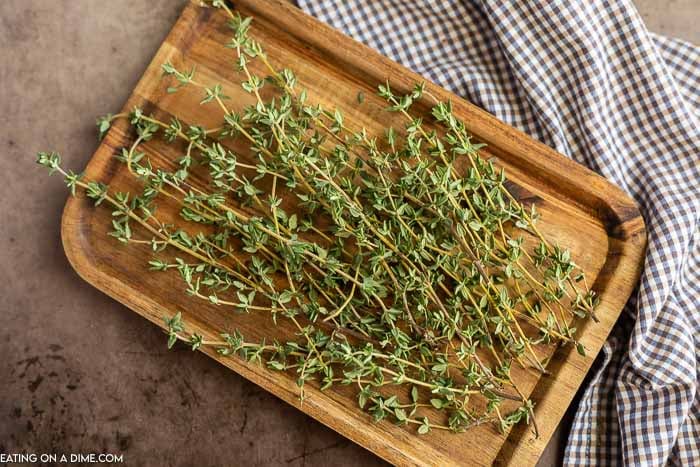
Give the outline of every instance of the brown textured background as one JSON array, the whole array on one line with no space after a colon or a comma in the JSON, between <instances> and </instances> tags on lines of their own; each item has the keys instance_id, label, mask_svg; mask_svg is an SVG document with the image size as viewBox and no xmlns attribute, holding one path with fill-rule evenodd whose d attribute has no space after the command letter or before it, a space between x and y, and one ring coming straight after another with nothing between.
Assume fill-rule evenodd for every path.
<instances>
[{"instance_id":1,"label":"brown textured background","mask_svg":"<svg viewBox=\"0 0 700 467\"><path fill-rule=\"evenodd\" d=\"M202 355L185 350L166 351L164 335L149 323L81 281L69 266L61 248L59 233L61 210L67 194L58 178L49 178L34 165L34 153L40 150L60 150L68 167L80 172L97 146L93 117L119 110L187 0L119 0L111 2L88 0L1 0L0 5L0 309L0 453L33 452L77 453L102 452L123 453L127 465L199 465L320 466L325 465L360 466L383 465L377 458ZM700 3L695 0L636 0L650 30L700 43ZM566 428L557 432L540 465L554 465L561 454Z\"/></svg>"}]
</instances>

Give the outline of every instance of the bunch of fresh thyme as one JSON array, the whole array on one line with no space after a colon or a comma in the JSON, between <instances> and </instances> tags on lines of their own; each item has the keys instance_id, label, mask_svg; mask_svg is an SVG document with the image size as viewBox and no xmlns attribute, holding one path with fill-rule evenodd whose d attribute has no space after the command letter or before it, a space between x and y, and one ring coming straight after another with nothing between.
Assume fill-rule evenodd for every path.
<instances>
[{"instance_id":1,"label":"bunch of fresh thyme","mask_svg":"<svg viewBox=\"0 0 700 467\"><path fill-rule=\"evenodd\" d=\"M315 380L323 391L336 384L356 386L359 406L369 411L376 420L388 419L400 425L414 424L421 435L433 429L460 431L492 420L502 430L531 417L533 406L511 377L511 364L546 372L536 347L571 342L583 354L571 324L573 316L593 315L597 300L567 250L547 241L537 228L535 207L527 209L506 189L504 172L479 156L480 144L475 144L449 103L436 103L431 114L440 129L431 131L409 112L413 103L425 96L436 102L419 83L408 95L399 95L387 84L379 86L379 95L406 121L403 129L388 128L380 138L346 123L341 112L310 103L291 70L274 68L259 44L249 34L250 18L242 19L219 0L210 3L228 14L232 36L226 47L234 50L243 87L257 102L237 111L228 106L222 85L209 86L197 80L195 69L185 72L166 62L162 68L172 94L185 86L202 88L204 104L218 105L225 114L221 127L213 129L160 120L136 107L128 114L104 117L97 122L102 138L116 118L127 118L135 133L133 143L115 155L143 185L141 193L113 193L105 184L62 169L57 153L39 153L38 163L62 174L73 196L79 188L98 205L105 202L113 211L113 236L123 244L148 243L154 251L151 270L179 272L189 296L241 313L271 313L274 319L290 320L297 330L297 340L261 344L247 341L238 331L225 333L215 342L187 330L179 313L166 319L170 347L180 339L193 347L214 346L223 355L236 355L297 376L299 387ZM140 146L155 138L187 147L176 167L155 167ZM158 199L178 203L185 228L169 224L155 214ZM248 64L258 59L270 74L263 79L251 72ZM229 148L234 141L249 147L248 159ZM260 93L264 85L275 88L275 98L265 100ZM208 184L191 181L193 172L207 173ZM526 246L525 237L533 239L535 247ZM391 386L407 387L405 391L391 390Z\"/></svg>"}]
</instances>

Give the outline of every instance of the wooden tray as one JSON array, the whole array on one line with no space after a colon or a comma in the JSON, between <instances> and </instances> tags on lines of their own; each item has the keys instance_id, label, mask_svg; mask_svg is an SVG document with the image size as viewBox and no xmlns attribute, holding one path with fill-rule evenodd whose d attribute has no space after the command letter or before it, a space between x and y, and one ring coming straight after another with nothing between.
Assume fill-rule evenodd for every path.
<instances>
[{"instance_id":1,"label":"wooden tray","mask_svg":"<svg viewBox=\"0 0 700 467\"><path fill-rule=\"evenodd\" d=\"M491 426L480 426L460 435L434 431L424 437L416 435L414 429L398 427L388 422L375 423L357 407L354 392L306 390L308 396L301 405L293 377L232 358L221 359L210 348L203 351L238 373L392 463L430 465L535 464L639 279L646 239L643 221L633 201L604 179L436 85L428 84L429 91L443 100L453 100L455 113L467 122L469 130L488 145L487 152L498 159L517 186L519 196L537 204L542 214L541 227L547 237L571 247L573 258L586 270L589 281L600 295L599 323L586 322L578 328L588 352L585 358L568 348L557 349L548 365L551 375L539 378L527 372L518 377L527 393L533 392L540 435L537 440L524 425L502 436ZM253 35L264 45L273 64L282 64L296 70L301 86L308 89L311 101L342 108L351 127L363 126L378 135L390 120L375 92L376 86L388 79L397 90L408 90L421 77L308 16L285 2L269 0L238 0L234 5L243 15L254 16ZM62 223L63 245L71 264L85 280L156 324L163 327L162 316L181 311L186 322L208 337L224 329L239 328L250 340L291 335L292 328L276 329L263 314L239 315L186 297L177 274L147 272L148 247L136 245L126 248L106 235L111 212L80 197L67 200ZM135 104L164 118L174 114L182 121L217 126L223 117L216 106L200 106L201 92L195 90L174 95L165 93L166 83L160 79L160 65L167 60L186 68L196 63L200 82L223 83L232 103L249 102L250 97L232 82L234 52L221 47L227 38L224 14L192 2L185 10L153 60L124 108L129 111ZM109 183L114 190L136 189L134 182L112 155L132 138L123 124L115 125L88 164L85 177ZM179 156L172 147L155 142L145 145L149 157L166 165ZM360 90L366 98L358 107L357 95ZM427 114L425 105L415 110Z\"/></svg>"}]
</instances>

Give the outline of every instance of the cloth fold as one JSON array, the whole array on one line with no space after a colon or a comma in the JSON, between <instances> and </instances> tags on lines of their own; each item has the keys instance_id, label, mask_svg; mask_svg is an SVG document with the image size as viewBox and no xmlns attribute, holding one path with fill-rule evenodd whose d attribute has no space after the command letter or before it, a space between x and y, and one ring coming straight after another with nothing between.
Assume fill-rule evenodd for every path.
<instances>
[{"instance_id":1,"label":"cloth fold","mask_svg":"<svg viewBox=\"0 0 700 467\"><path fill-rule=\"evenodd\" d=\"M700 352L700 49L688 43L649 33L630 0L557 2L434 0L296 0L302 9L477 105L611 180L634 198L640 206L648 231L648 248L640 284L596 362L576 414L565 453L565 464L700 465L700 399L698 395Z\"/></svg>"}]
</instances>

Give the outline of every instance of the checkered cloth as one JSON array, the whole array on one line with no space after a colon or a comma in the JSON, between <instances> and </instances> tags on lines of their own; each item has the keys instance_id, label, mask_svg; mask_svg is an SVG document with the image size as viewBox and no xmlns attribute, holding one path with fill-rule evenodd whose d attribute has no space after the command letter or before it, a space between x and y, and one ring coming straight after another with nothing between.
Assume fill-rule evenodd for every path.
<instances>
[{"instance_id":1,"label":"checkered cloth","mask_svg":"<svg viewBox=\"0 0 700 467\"><path fill-rule=\"evenodd\" d=\"M647 223L649 245L641 284L595 364L577 411L566 451L566 464L700 465L700 399L698 395L700 320L700 50L687 43L649 34L630 0L591 0L571 2L432 0L297 0L304 10L479 106L602 175L624 189L638 202Z\"/></svg>"}]
</instances>

